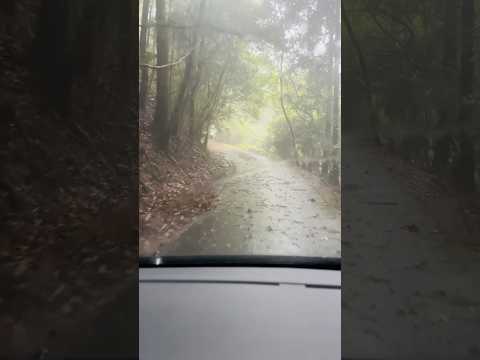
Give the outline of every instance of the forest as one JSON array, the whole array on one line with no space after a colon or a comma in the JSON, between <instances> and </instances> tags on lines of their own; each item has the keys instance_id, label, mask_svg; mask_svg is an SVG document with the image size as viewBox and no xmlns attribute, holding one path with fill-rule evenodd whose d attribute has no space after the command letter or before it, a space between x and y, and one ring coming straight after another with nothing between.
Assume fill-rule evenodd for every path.
<instances>
[{"instance_id":1,"label":"forest","mask_svg":"<svg viewBox=\"0 0 480 360\"><path fill-rule=\"evenodd\" d=\"M343 110L343 129L346 133L358 131L368 132L380 144L403 159L451 184L458 190L468 193L478 190L480 182L479 138L480 92L478 70L480 24L478 18L479 0L450 1L446 0L395 1L361 0L342 2L343 75L343 101L348 104ZM357 114L369 114L362 117Z\"/></svg>"},{"instance_id":2,"label":"forest","mask_svg":"<svg viewBox=\"0 0 480 360\"><path fill-rule=\"evenodd\" d=\"M199 171L194 162L215 160L215 153L209 150L209 144L227 144L245 152L288 162L316 174L338 192L340 187L340 139L341 131L340 100L341 70L340 3L335 0L301 0L297 1L275 0L242 0L233 4L225 0L141 0L139 14L139 80L140 142L140 198L141 225L145 225L158 211L172 207L171 218L186 216L174 198L192 185L192 179ZM183 169L186 175L175 180L171 165ZM215 194L209 194L199 208L210 208ZM166 228L169 221L164 218L155 227ZM203 173L204 178L208 176L208 165ZM191 195L198 202L201 196Z\"/></svg>"},{"instance_id":3,"label":"forest","mask_svg":"<svg viewBox=\"0 0 480 360\"><path fill-rule=\"evenodd\" d=\"M161 150L168 150L177 143L199 144L206 145L211 132L228 132L228 124L238 119L250 125L261 117L261 112L272 110L276 121L272 126L272 133L265 146L285 157L305 157L318 154L321 142L323 151L330 152L340 141L339 90L340 84L340 46L339 11L336 1L245 1L233 9L228 1L141 1L140 62L140 109L144 110L149 99L155 95L155 113L152 133L156 147ZM284 102L281 107L275 105L279 102Z\"/></svg>"}]
</instances>

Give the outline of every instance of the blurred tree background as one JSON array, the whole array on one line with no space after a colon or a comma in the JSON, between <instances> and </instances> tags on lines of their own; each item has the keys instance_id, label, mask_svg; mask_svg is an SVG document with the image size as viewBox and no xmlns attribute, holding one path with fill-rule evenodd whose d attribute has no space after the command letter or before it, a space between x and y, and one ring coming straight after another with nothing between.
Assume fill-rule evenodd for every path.
<instances>
[{"instance_id":1,"label":"blurred tree background","mask_svg":"<svg viewBox=\"0 0 480 360\"><path fill-rule=\"evenodd\" d=\"M352 1L346 0L342 2L343 84L343 100L346 105L343 110L343 130L347 133L366 132L378 142L414 165L434 173L456 185L457 189L471 193L480 187L480 152L479 129L480 101L478 68L480 24L478 18L479 0L452 1L448 0L421 0L417 1L399 0L366 0ZM362 117L358 114L369 114Z\"/></svg>"},{"instance_id":2,"label":"blurred tree background","mask_svg":"<svg viewBox=\"0 0 480 360\"><path fill-rule=\"evenodd\" d=\"M0 316L2 346L0 358L26 358L42 347L53 345L68 348L79 339L78 332L97 334L83 329L102 306L133 280L137 284L138 200L138 123L137 118L138 60L137 56L138 2L129 0L79 1L47 0L7 0L0 3L0 113L1 119L0 178L0 281L2 285ZM131 341L123 341L122 346L136 346L136 337Z\"/></svg>"}]
</instances>

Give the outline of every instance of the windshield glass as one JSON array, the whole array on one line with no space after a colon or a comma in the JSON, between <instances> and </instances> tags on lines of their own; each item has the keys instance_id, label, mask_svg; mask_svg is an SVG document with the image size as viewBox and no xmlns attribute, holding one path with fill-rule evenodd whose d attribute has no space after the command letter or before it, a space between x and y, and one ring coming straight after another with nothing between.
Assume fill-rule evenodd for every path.
<instances>
[{"instance_id":1,"label":"windshield glass","mask_svg":"<svg viewBox=\"0 0 480 360\"><path fill-rule=\"evenodd\" d=\"M340 258L341 231L340 210L340 2L336 0L236 0L142 0L140 4L139 50L140 68L140 253L141 257L162 256L183 256L187 259L204 256L263 256Z\"/></svg>"}]
</instances>

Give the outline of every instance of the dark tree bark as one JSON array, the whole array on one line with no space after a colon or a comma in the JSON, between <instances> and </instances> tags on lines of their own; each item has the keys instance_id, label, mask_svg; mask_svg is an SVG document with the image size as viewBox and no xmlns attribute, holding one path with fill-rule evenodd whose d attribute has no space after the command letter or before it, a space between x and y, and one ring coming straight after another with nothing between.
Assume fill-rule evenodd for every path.
<instances>
[{"instance_id":1,"label":"dark tree bark","mask_svg":"<svg viewBox=\"0 0 480 360\"><path fill-rule=\"evenodd\" d=\"M71 38L68 37L68 23L73 21L70 15L69 6L67 2L60 0L42 1L39 19L37 35L34 40L32 55L32 63L40 86L45 92L48 108L50 106L63 115L68 115L70 102L72 79L72 57L69 51Z\"/></svg>"},{"instance_id":2,"label":"dark tree bark","mask_svg":"<svg viewBox=\"0 0 480 360\"><path fill-rule=\"evenodd\" d=\"M280 103L284 117L290 132L291 140L292 144L292 148L294 155L295 161L298 167L300 165L299 160L297 149L296 138L294 130L286 109L284 102L284 94L283 71L283 65L284 53L282 52L281 56L280 71L279 75L280 89Z\"/></svg>"},{"instance_id":3,"label":"dark tree bark","mask_svg":"<svg viewBox=\"0 0 480 360\"><path fill-rule=\"evenodd\" d=\"M192 42L192 51L186 60L185 71L184 75L176 101L174 109L171 116L171 132L172 136L180 136L183 129L185 119L184 118L185 111L188 106L188 98L195 96L196 89L193 83L197 62L199 38L198 31L194 30ZM200 4L198 16L196 22L196 27L200 27L203 21L203 17L207 1L203 0Z\"/></svg>"},{"instance_id":4,"label":"dark tree bark","mask_svg":"<svg viewBox=\"0 0 480 360\"><path fill-rule=\"evenodd\" d=\"M457 184L462 191L471 192L475 190L475 151L469 131L471 125L473 105L471 101L473 96L475 77L474 48L474 35L475 13L474 0L463 0L462 5L462 47L461 60L460 83L460 95L461 93L460 105L459 124L461 128L459 138L460 146L458 159L454 168L454 172Z\"/></svg>"},{"instance_id":5,"label":"dark tree bark","mask_svg":"<svg viewBox=\"0 0 480 360\"><path fill-rule=\"evenodd\" d=\"M3 14L10 16L14 16L15 10L15 1L13 0L5 0L0 3L0 13Z\"/></svg>"},{"instance_id":6,"label":"dark tree bark","mask_svg":"<svg viewBox=\"0 0 480 360\"><path fill-rule=\"evenodd\" d=\"M473 96L475 68L474 57L474 29L475 15L474 0L463 0L462 7L462 44L461 63L460 84L461 100L460 119L463 125L470 120L471 116L472 107L468 100Z\"/></svg>"},{"instance_id":7,"label":"dark tree bark","mask_svg":"<svg viewBox=\"0 0 480 360\"><path fill-rule=\"evenodd\" d=\"M163 68L157 70L156 74L157 78L156 87L156 104L153 127L153 138L154 144L157 150L168 150L169 138L169 134L168 130L169 126L168 122L169 118L169 68ZM167 64L169 59L169 46L167 33L165 29L158 27L156 33L157 61L157 66L161 66ZM165 0L156 0L156 22L159 24L166 22L166 7Z\"/></svg>"},{"instance_id":8,"label":"dark tree bark","mask_svg":"<svg viewBox=\"0 0 480 360\"><path fill-rule=\"evenodd\" d=\"M334 146L338 144L340 138L339 119L340 114L339 101L340 84L339 73L339 69L340 61L336 50L332 53L333 61L333 70L334 74L333 79L333 106L332 129L332 143Z\"/></svg>"},{"instance_id":9,"label":"dark tree bark","mask_svg":"<svg viewBox=\"0 0 480 360\"><path fill-rule=\"evenodd\" d=\"M148 22L149 11L150 5L150 0L144 0L143 4L142 15L142 26L140 30L139 58L140 64L146 64L146 53L148 42L148 28L145 26ZM139 95L139 106L140 110L144 110L148 94L149 74L149 69L145 67L141 67L141 75Z\"/></svg>"},{"instance_id":10,"label":"dark tree bark","mask_svg":"<svg viewBox=\"0 0 480 360\"><path fill-rule=\"evenodd\" d=\"M191 95L189 98L190 102L189 103L189 122L190 120L189 129L189 133L188 137L191 142L194 143L198 141L195 136L199 121L196 118L195 94L197 91L201 81L201 68L200 66L197 73L197 77L194 84L192 88Z\"/></svg>"},{"instance_id":11,"label":"dark tree bark","mask_svg":"<svg viewBox=\"0 0 480 360\"><path fill-rule=\"evenodd\" d=\"M175 106L171 115L170 123L171 125L170 132L174 137L179 135L179 130L183 122L184 112L186 105L186 99L187 97L189 84L191 80L193 68L193 53L186 60L184 76L181 83L178 95L176 99Z\"/></svg>"},{"instance_id":12,"label":"dark tree bark","mask_svg":"<svg viewBox=\"0 0 480 360\"><path fill-rule=\"evenodd\" d=\"M378 115L376 110L373 90L365 58L361 48L353 30L351 24L344 7L343 2L341 2L341 12L343 23L345 24L347 31L349 37L355 50L361 71L363 80L365 84L367 92L367 99L369 107L370 113L370 118L371 122L370 124L375 140L380 143L377 130L378 122Z\"/></svg>"},{"instance_id":13,"label":"dark tree bark","mask_svg":"<svg viewBox=\"0 0 480 360\"><path fill-rule=\"evenodd\" d=\"M334 60L334 44L333 34L331 34L327 45L328 53L328 75L329 79L326 87L328 90L327 94L328 98L326 113L325 130L325 140L331 142L334 123L334 107L333 88L335 80L334 67L335 67Z\"/></svg>"},{"instance_id":14,"label":"dark tree bark","mask_svg":"<svg viewBox=\"0 0 480 360\"><path fill-rule=\"evenodd\" d=\"M224 83L224 78L227 70L230 64L231 58L229 58L225 62L214 90L211 95L212 100L205 110L199 127L200 131L199 134L201 137L201 132L204 128L205 130L203 142L204 147L206 148L208 144L209 133L214 115L219 105L225 82Z\"/></svg>"},{"instance_id":15,"label":"dark tree bark","mask_svg":"<svg viewBox=\"0 0 480 360\"><path fill-rule=\"evenodd\" d=\"M443 36L444 40L443 59L443 63L446 68L452 69L456 70L458 49L457 50L458 31L457 33L458 25L458 1L444 0L444 11Z\"/></svg>"},{"instance_id":16,"label":"dark tree bark","mask_svg":"<svg viewBox=\"0 0 480 360\"><path fill-rule=\"evenodd\" d=\"M448 107L444 107L443 101L437 105L440 110L439 117L438 128L443 128L454 122L458 117L459 102L458 87L458 77L457 73L458 69L458 33L459 1L444 0L443 5L443 25L441 33L442 37L443 45L442 63L443 67L443 75L446 87L454 93L452 105Z\"/></svg>"}]
</instances>

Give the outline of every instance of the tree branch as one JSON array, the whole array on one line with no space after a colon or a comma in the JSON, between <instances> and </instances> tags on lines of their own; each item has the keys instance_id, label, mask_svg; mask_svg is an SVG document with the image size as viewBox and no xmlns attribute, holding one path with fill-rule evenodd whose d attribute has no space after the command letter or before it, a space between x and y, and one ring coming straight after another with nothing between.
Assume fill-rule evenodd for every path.
<instances>
[{"instance_id":1,"label":"tree branch","mask_svg":"<svg viewBox=\"0 0 480 360\"><path fill-rule=\"evenodd\" d=\"M138 66L156 70L163 69L165 68L172 67L179 64L180 63L193 53L193 52L195 48L192 48L189 52L178 59L175 62L158 66L151 65L147 64L141 64Z\"/></svg>"},{"instance_id":2,"label":"tree branch","mask_svg":"<svg viewBox=\"0 0 480 360\"><path fill-rule=\"evenodd\" d=\"M289 128L291 137L294 154L297 167L298 165L299 167L299 160L296 145L296 140L295 133L287 112L284 102L284 93L283 70L284 54L283 50L281 54L280 67L279 75L280 89L280 102L283 114Z\"/></svg>"},{"instance_id":3,"label":"tree branch","mask_svg":"<svg viewBox=\"0 0 480 360\"><path fill-rule=\"evenodd\" d=\"M183 24L179 24L172 22L170 22L159 24L153 22L145 25L138 25L141 27L145 26L149 27L168 28L178 30L189 30L210 31L219 33L229 35L235 36L243 39L248 36L254 37L259 40L273 45L277 45L270 39L263 37L261 33L251 32L244 32L226 28L216 25L208 23L195 24L191 25Z\"/></svg>"}]
</instances>

